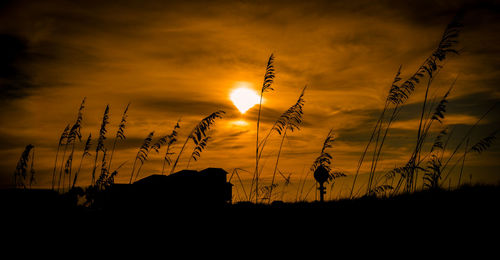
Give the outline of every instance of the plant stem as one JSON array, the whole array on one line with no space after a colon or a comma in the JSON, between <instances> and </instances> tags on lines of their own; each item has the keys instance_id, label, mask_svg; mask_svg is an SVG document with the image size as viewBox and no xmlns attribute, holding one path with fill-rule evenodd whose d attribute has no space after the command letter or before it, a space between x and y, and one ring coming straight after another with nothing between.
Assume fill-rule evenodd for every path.
<instances>
[{"instance_id":1,"label":"plant stem","mask_svg":"<svg viewBox=\"0 0 500 260\"><path fill-rule=\"evenodd\" d=\"M167 160L166 158L167 158L170 146L169 144L167 147L167 148L163 162L162 167L162 175L164 175L165 164Z\"/></svg>"},{"instance_id":2,"label":"plant stem","mask_svg":"<svg viewBox=\"0 0 500 260\"><path fill-rule=\"evenodd\" d=\"M72 174L71 169L72 171L72 166L74 155L75 146L75 142L73 142L72 147L71 156L71 160L69 168L68 185L68 191L70 190L71 186L71 178Z\"/></svg>"},{"instance_id":3,"label":"plant stem","mask_svg":"<svg viewBox=\"0 0 500 260\"><path fill-rule=\"evenodd\" d=\"M134 161L133 167L131 175L129 182L130 185L132 182L132 181L134 174L135 169L137 160L137 156L136 159Z\"/></svg>"},{"instance_id":4,"label":"plant stem","mask_svg":"<svg viewBox=\"0 0 500 260\"><path fill-rule=\"evenodd\" d=\"M55 159L53 173L52 178L51 189L54 190L55 182L55 177L57 165L57 161L60 148L61 144L59 142L58 147L56 153L56 157Z\"/></svg>"},{"instance_id":5,"label":"plant stem","mask_svg":"<svg viewBox=\"0 0 500 260\"><path fill-rule=\"evenodd\" d=\"M282 139L280 144L276 161L274 169L273 174L272 180L270 188L269 202L270 204L271 200L273 188L274 183L277 169L281 152L285 137L286 137L286 131L287 129L285 128Z\"/></svg>"},{"instance_id":6,"label":"plant stem","mask_svg":"<svg viewBox=\"0 0 500 260\"><path fill-rule=\"evenodd\" d=\"M182 153L189 140L189 139L193 133L194 131L194 129L193 129L186 139L186 140L181 149L179 152L179 153L173 166L170 173L171 174L173 173L176 167Z\"/></svg>"},{"instance_id":7,"label":"plant stem","mask_svg":"<svg viewBox=\"0 0 500 260\"><path fill-rule=\"evenodd\" d=\"M57 189L57 191L59 191L61 182L63 168L64 166L64 159L66 152L68 144L67 142L63 151L63 153L61 167L59 174L58 184Z\"/></svg>"},{"instance_id":8,"label":"plant stem","mask_svg":"<svg viewBox=\"0 0 500 260\"><path fill-rule=\"evenodd\" d=\"M140 171L144 163L142 161L138 169L136 174L134 182L135 181L136 181L140 173Z\"/></svg>"},{"instance_id":9,"label":"plant stem","mask_svg":"<svg viewBox=\"0 0 500 260\"><path fill-rule=\"evenodd\" d=\"M91 178L91 185L94 185L95 181L95 174L97 166L97 163L99 151L100 150L96 149L96 154L95 158L94 165Z\"/></svg>"},{"instance_id":10,"label":"plant stem","mask_svg":"<svg viewBox=\"0 0 500 260\"><path fill-rule=\"evenodd\" d=\"M259 169L258 167L259 163L259 133L260 119L262 104L263 95L263 91L261 91L259 106L257 121L256 132L256 157L255 176L254 175L255 183L255 197L256 195L255 201L257 205L258 202L258 189Z\"/></svg>"},{"instance_id":11,"label":"plant stem","mask_svg":"<svg viewBox=\"0 0 500 260\"><path fill-rule=\"evenodd\" d=\"M113 145L109 160L108 169L109 173L111 170L111 168L113 156L115 149L115 148L117 141L117 136L115 136L113 143Z\"/></svg>"},{"instance_id":12,"label":"plant stem","mask_svg":"<svg viewBox=\"0 0 500 260\"><path fill-rule=\"evenodd\" d=\"M390 117L386 128L380 144L378 148L377 154L373 162L372 161L373 166L370 173L368 185L367 189L368 191L368 195L371 191L371 186L374 176L377 165L380 157L381 151L385 142L389 130L392 123L397 116L400 110L397 110L400 108L398 103L394 108L393 112ZM380 128L382 128L382 121L380 124ZM377 149L377 147L374 148Z\"/></svg>"},{"instance_id":13,"label":"plant stem","mask_svg":"<svg viewBox=\"0 0 500 260\"><path fill-rule=\"evenodd\" d=\"M385 112L388 106L388 105L387 101L382 112L373 130L370 138L364 150L358 163L357 169L355 174L353 182L350 193L349 198L352 198L353 192L359 173L361 167L369 147L375 135L375 133L380 126L379 126L381 123Z\"/></svg>"},{"instance_id":14,"label":"plant stem","mask_svg":"<svg viewBox=\"0 0 500 260\"><path fill-rule=\"evenodd\" d=\"M467 138L466 145L465 144L465 149L463 157L463 159L460 172L458 183L458 187L460 187L461 183L462 173L463 175L463 170L466 158L468 147L469 142L469 138Z\"/></svg>"},{"instance_id":15,"label":"plant stem","mask_svg":"<svg viewBox=\"0 0 500 260\"><path fill-rule=\"evenodd\" d=\"M468 131L461 140L442 168L442 169L444 173L444 170L457 152L466 139L467 139L478 124L495 108L500 102L496 102L476 121L474 125L470 127ZM442 181L444 182L449 176L451 172L450 170L448 173Z\"/></svg>"},{"instance_id":16,"label":"plant stem","mask_svg":"<svg viewBox=\"0 0 500 260\"><path fill-rule=\"evenodd\" d=\"M83 160L85 156L85 153L84 153L81 158L81 159L77 172L75 174L72 186L72 188L74 188L76 184L77 178L80 172Z\"/></svg>"}]
</instances>

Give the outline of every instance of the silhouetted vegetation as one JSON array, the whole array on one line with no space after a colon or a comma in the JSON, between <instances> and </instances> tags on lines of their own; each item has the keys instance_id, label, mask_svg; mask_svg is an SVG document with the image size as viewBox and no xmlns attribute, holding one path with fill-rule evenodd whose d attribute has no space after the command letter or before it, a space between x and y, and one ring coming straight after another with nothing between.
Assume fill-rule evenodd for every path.
<instances>
[{"instance_id":1,"label":"silhouetted vegetation","mask_svg":"<svg viewBox=\"0 0 500 260\"><path fill-rule=\"evenodd\" d=\"M172 167L171 173L173 173L179 161L181 155L189 140L192 140L198 149L199 150L198 155L205 148L200 146L200 143L205 142L208 136L208 131L215 122L215 120L222 117L226 112L219 110L202 119L193 129L186 139L178 154L177 158Z\"/></svg>"},{"instance_id":2,"label":"silhouetted vegetation","mask_svg":"<svg viewBox=\"0 0 500 260\"><path fill-rule=\"evenodd\" d=\"M145 161L147 160L149 152L151 148L151 143L153 138L154 132L154 131L150 133L149 133L147 137L144 139L143 143L139 149L135 158L130 179L129 184L132 183L133 178L135 173L135 178L136 180L138 176L141 168ZM136 166L138 160L140 163L140 165L137 171L138 172L135 172Z\"/></svg>"},{"instance_id":3,"label":"silhouetted vegetation","mask_svg":"<svg viewBox=\"0 0 500 260\"><path fill-rule=\"evenodd\" d=\"M14 179L15 187L24 187L22 188L30 187L34 180L35 171L33 167L34 163L34 145L30 144L25 147L25 148L17 164L14 174ZM30 177L27 181L28 175L28 166L29 170Z\"/></svg>"},{"instance_id":4,"label":"silhouetted vegetation","mask_svg":"<svg viewBox=\"0 0 500 260\"><path fill-rule=\"evenodd\" d=\"M263 84L260 93L260 97L258 113L256 128L256 156L255 154L256 159L254 176L252 180L251 189L252 190L255 183L255 189L254 187L255 195L255 200L257 204L259 197L259 181L260 169L259 171L260 149L261 149L259 137L260 125L260 121L262 106L263 94L269 91L273 91L272 84L274 82L275 74L275 70L273 62L274 62L274 54L271 54L268 60L265 73L264 78ZM250 200L252 197L253 192L250 192Z\"/></svg>"}]
</instances>

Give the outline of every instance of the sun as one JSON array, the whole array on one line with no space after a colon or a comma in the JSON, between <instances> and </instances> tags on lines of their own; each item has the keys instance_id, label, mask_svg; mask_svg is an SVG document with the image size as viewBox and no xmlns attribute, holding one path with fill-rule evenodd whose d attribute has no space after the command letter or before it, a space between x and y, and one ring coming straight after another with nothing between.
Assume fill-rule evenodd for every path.
<instances>
[{"instance_id":1,"label":"sun","mask_svg":"<svg viewBox=\"0 0 500 260\"><path fill-rule=\"evenodd\" d=\"M259 104L260 98L256 91L253 90L246 87L240 87L233 90L230 95L230 98L233 103L239 111L243 114L255 105Z\"/></svg>"}]
</instances>

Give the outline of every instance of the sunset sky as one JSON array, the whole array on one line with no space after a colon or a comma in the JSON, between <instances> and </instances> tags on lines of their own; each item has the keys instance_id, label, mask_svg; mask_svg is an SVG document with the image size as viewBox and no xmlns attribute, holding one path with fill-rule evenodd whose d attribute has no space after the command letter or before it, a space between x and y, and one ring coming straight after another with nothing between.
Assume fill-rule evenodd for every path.
<instances>
[{"instance_id":1,"label":"sunset sky","mask_svg":"<svg viewBox=\"0 0 500 260\"><path fill-rule=\"evenodd\" d=\"M5 186L11 183L17 161L27 143L35 145L36 187L49 187L59 137L66 124L73 124L81 101L86 96L82 133L85 140L89 133L97 137L105 106L110 105L110 118L106 146L110 148L124 108L130 102L125 141L118 142L113 160L115 167L126 161L116 178L116 182L128 182L137 150L149 132L155 131L155 136L167 135L180 118L179 142L173 149L177 153L187 135L200 119L219 109L226 111L224 118L215 122L207 148L190 168L220 167L231 173L235 167L252 172L255 166L255 140L258 105L242 115L230 100L231 91L241 86L260 91L267 61L272 52L275 56L276 77L271 91L264 94L261 119L261 134L265 134L280 114L295 103L303 87L307 85L305 93L304 120L301 130L290 133L284 144L279 166L281 171L293 177L286 199L296 199L295 187L305 175L312 184L309 167L319 154L324 139L331 128L335 132L336 140L331 151L334 169L344 171L349 176L338 180L337 193L349 188L358 161L384 103L391 83L401 64L403 80L409 77L436 47L445 28L459 9L465 10L459 43L460 55L450 55L433 84L430 95L439 99L456 78L443 125L435 124L429 143L445 124L454 130L450 143L451 151L469 128L494 104L500 100L500 3L493 1L278 1L115 1L3 1L0 5L0 107L0 185ZM414 147L425 83L419 85L390 131L378 170L382 174L407 162ZM500 182L500 145L497 141L486 153L468 155L464 172L467 181L494 183ZM500 127L500 107L496 107L474 130L470 142L474 143ZM264 151L262 179L264 184L270 180L280 139L275 133ZM141 171L141 177L161 172L162 155L152 151ZM88 185L94 158L89 157L84 160L79 185ZM177 169L185 168L193 147L187 146ZM79 164L83 143L78 143L74 166ZM245 181L251 180L252 174L241 171L239 176ZM366 180L365 168L360 173L360 186ZM451 177L451 186L457 185L456 175Z\"/></svg>"}]
</instances>

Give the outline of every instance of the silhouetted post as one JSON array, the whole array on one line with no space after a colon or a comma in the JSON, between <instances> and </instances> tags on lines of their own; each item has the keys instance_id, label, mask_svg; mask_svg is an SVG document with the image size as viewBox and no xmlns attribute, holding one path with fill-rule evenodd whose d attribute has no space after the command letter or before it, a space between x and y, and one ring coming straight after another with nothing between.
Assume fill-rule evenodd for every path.
<instances>
[{"instance_id":1,"label":"silhouetted post","mask_svg":"<svg viewBox=\"0 0 500 260\"><path fill-rule=\"evenodd\" d=\"M320 202L324 202L324 194L326 194L326 187L324 187L324 183L327 182L330 177L329 171L322 165L319 165L316 169L314 173L314 177L317 182L319 183L319 187L318 189L320 192Z\"/></svg>"},{"instance_id":2,"label":"silhouetted post","mask_svg":"<svg viewBox=\"0 0 500 260\"><path fill-rule=\"evenodd\" d=\"M320 183L320 187L318 189L320 193L320 202L324 202L324 194L326 194L326 187L324 187L324 183Z\"/></svg>"}]
</instances>

